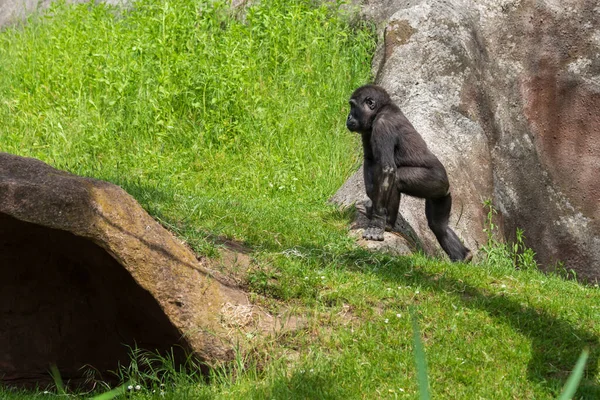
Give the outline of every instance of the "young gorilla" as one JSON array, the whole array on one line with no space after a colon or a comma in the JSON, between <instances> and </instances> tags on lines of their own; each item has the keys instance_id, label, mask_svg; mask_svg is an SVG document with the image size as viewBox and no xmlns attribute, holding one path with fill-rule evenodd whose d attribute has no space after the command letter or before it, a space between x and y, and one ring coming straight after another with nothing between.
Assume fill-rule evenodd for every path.
<instances>
[{"instance_id":1,"label":"young gorilla","mask_svg":"<svg viewBox=\"0 0 600 400\"><path fill-rule=\"evenodd\" d=\"M367 215L370 222L363 235L364 239L382 241L386 224L393 227L398 216L401 193L412 196L426 199L425 211L429 226L443 249L449 256L452 261L471 260L471 252L461 242L455 233L448 225L452 202L446 170L437 157L430 152L425 142L401 111L391 100L388 94L383 88L373 85L365 85L354 91L349 102L351 108L346 123L348 130L360 133L362 137L364 156L364 176L366 191L370 201L367 205Z\"/></svg>"}]
</instances>

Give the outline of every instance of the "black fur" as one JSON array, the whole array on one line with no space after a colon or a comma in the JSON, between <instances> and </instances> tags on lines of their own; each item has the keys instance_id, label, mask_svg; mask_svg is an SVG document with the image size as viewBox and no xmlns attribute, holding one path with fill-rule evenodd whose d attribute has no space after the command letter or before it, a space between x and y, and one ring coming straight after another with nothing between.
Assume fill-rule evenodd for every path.
<instances>
[{"instance_id":1,"label":"black fur","mask_svg":"<svg viewBox=\"0 0 600 400\"><path fill-rule=\"evenodd\" d=\"M397 219L401 194L427 199L425 211L429 226L443 249L449 256L452 261L470 260L472 254L460 241L456 234L448 225L452 202L449 190L449 182L445 168L434 154L430 152L425 142L401 111L392 101L384 89L374 85L365 85L354 91L349 101L351 109L346 122L348 130L361 133L364 153L364 176L367 195L371 201L367 206L367 213L370 223L363 235L367 240L382 240L386 225L393 227Z\"/></svg>"}]
</instances>

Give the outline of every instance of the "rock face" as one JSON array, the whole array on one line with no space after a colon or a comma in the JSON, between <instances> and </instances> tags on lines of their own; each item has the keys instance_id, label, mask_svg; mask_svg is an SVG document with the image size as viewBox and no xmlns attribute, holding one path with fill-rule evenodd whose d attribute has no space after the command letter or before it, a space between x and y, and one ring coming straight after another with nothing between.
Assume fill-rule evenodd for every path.
<instances>
[{"instance_id":1,"label":"rock face","mask_svg":"<svg viewBox=\"0 0 600 400\"><path fill-rule=\"evenodd\" d=\"M503 234L510 240L518 227L525 229L526 244L534 250L544 268L552 268L559 260L586 280L600 280L600 111L600 7L596 1L575 0L558 2L553 0L422 0L418 1L366 1L363 10L366 15L380 22L382 38L373 65L377 84L385 87L448 170L454 198L452 222L457 232L473 250L484 243L483 227L486 215L481 202L490 198L500 213ZM404 197L400 212L424 243L425 250L439 249L426 225L422 201ZM358 200L362 194L356 193L353 200Z\"/></svg>"},{"instance_id":2,"label":"rock face","mask_svg":"<svg viewBox=\"0 0 600 400\"><path fill-rule=\"evenodd\" d=\"M0 3L0 27L24 20L28 15L38 10L42 10L48 7L54 0L2 0ZM102 0L103 3L117 5L124 4L128 4L129 0ZM91 0L67 0L68 3L83 3L88 2Z\"/></svg>"},{"instance_id":3,"label":"rock face","mask_svg":"<svg viewBox=\"0 0 600 400\"><path fill-rule=\"evenodd\" d=\"M81 376L80 366L90 365L101 371L115 370L118 361L125 362L129 359L125 345L163 352L176 344L208 361L227 360L233 356L229 323L225 326L227 310L239 308L251 309L244 293L217 280L189 249L156 222L122 189L110 183L75 176L55 169L37 160L0 153L0 350L0 379L11 383L46 376L50 364L56 364L65 378Z\"/></svg>"}]
</instances>

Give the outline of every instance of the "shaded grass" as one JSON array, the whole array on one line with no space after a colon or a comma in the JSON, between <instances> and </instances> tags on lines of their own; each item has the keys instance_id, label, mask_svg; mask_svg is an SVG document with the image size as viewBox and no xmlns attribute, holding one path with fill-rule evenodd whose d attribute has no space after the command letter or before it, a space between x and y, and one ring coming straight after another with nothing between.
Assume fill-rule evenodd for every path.
<instances>
[{"instance_id":1,"label":"shaded grass","mask_svg":"<svg viewBox=\"0 0 600 400\"><path fill-rule=\"evenodd\" d=\"M258 253L259 267L277 267L277 277L270 281L273 290L254 295L254 301L273 312L283 305L306 317L308 324L297 331L277 335L265 341L255 337L248 340L257 347L220 372L215 370L208 382L186 372L157 383L169 387L166 399L207 398L321 398L340 399L363 398L416 398L418 388L413 356L413 341L409 308L415 306L419 311L422 336L427 356L431 398L524 398L551 399L557 397L582 348L590 348L590 358L576 398L593 399L599 395L598 374L599 337L598 318L600 291L538 272L448 263L419 256L393 258L350 248L308 249L296 248L294 252ZM134 373L122 377L141 385L143 389L129 393L130 398L162 398L154 393L156 383L149 384Z\"/></svg>"},{"instance_id":2,"label":"shaded grass","mask_svg":"<svg viewBox=\"0 0 600 400\"><path fill-rule=\"evenodd\" d=\"M0 149L41 159L61 169L118 183L131 193L149 212L203 254L215 255L215 237L223 236L250 244L254 263L244 276L254 302L275 314L287 308L308 321L300 330L267 338L248 337L249 353L239 353L236 362L212 371L208 381L199 375L197 366L178 371L166 360L159 360L164 370L145 377L136 367L137 359L118 376L140 386L124 396L137 399L264 398L417 398L409 306L417 307L428 364L430 390L433 398L465 399L482 398L550 399L557 396L583 347L591 351L577 398L600 398L598 363L600 328L600 290L542 274L532 268L514 271L515 258L502 261L502 251L483 265L453 264L420 256L394 257L372 254L357 248L345 233L351 214L326 205L326 201L359 164L359 142L345 130L346 99L355 87L369 80L370 58L374 48L373 29L330 5L315 6L312 1L273 0L256 3L242 15L227 8L223 2L183 0L139 0L127 11L103 5L54 5L47 15L32 17L28 24L0 32ZM29 398L43 393L16 393L0 387L0 398Z\"/></svg>"}]
</instances>

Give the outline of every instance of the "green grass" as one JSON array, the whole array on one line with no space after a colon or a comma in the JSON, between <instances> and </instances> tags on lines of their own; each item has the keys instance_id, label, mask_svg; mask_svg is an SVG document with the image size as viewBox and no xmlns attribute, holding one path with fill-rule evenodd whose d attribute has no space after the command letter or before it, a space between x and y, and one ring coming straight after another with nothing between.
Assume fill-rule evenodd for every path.
<instances>
[{"instance_id":1,"label":"green grass","mask_svg":"<svg viewBox=\"0 0 600 400\"><path fill-rule=\"evenodd\" d=\"M416 308L427 361L428 381L432 398L463 399L554 399L559 395L583 348L589 348L589 357L576 398L600 399L600 290L536 271L526 248L507 248L492 240L486 248L487 260L475 265L453 264L420 256L400 257L372 254L356 247L345 233L352 213L339 211L325 202L357 167L361 156L359 139L344 129L347 99L354 88L370 80L370 61L374 48L373 28L349 14L340 13L334 4L315 6L313 1L274 0L258 2L244 13L231 11L220 2L184 0L140 0L126 11L102 5L56 5L45 15L32 17L28 24L0 31L0 150L38 158L73 173L108 180L123 186L154 216L204 254L215 255L215 237L222 236L244 242L252 248L253 267L244 273L253 301L273 313L289 309L306 320L303 328L267 339L249 338L250 351L238 354L236 362L213 371L207 381L193 364L179 372L165 359L158 360L161 370L143 374L138 367L148 359L138 353L119 376L134 387L123 398L142 399L289 399L418 398L418 382L414 359L410 307ZM0 398L23 399L44 394L0 388Z\"/></svg>"},{"instance_id":2,"label":"green grass","mask_svg":"<svg viewBox=\"0 0 600 400\"><path fill-rule=\"evenodd\" d=\"M369 63L374 44L372 30L360 23L349 25L348 18L334 12L334 7L310 7L310 1L269 1L250 8L242 18L234 19L231 11L220 2L180 0L168 1L140 0L127 13L102 5L54 6L46 17L34 18L26 27L6 30L0 38L0 120L0 148L5 151L38 158L75 173L105 179L122 185L155 215L215 234L231 236L258 246L320 243L333 229L319 222L331 212L322 204L359 162L358 141L344 129L347 99L353 88L369 80Z\"/></svg>"}]
</instances>

